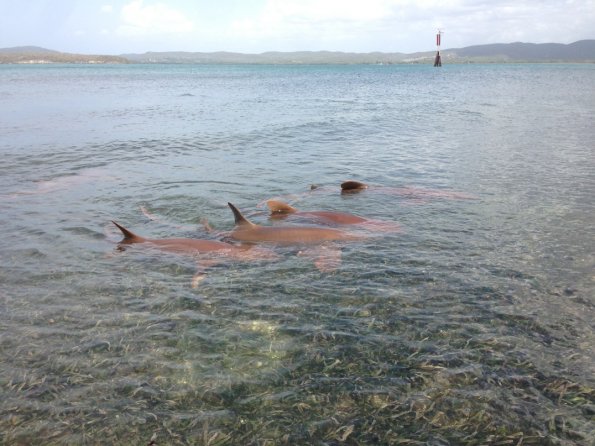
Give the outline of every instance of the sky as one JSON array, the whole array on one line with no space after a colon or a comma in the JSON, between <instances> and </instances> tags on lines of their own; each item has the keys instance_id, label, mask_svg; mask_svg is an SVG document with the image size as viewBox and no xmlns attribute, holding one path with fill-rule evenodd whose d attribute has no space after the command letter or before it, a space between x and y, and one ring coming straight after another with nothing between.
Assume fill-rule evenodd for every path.
<instances>
[{"instance_id":1,"label":"sky","mask_svg":"<svg viewBox=\"0 0 595 446\"><path fill-rule=\"evenodd\" d=\"M32 45L65 52L114 55L152 51L228 51L248 53L260 53L268 51L290 51L399 52L408 53L434 50L437 30L442 29L442 49L493 43L527 42L534 43L571 43L578 40L595 38L595 0L304 0L0 0L0 48Z\"/></svg>"}]
</instances>

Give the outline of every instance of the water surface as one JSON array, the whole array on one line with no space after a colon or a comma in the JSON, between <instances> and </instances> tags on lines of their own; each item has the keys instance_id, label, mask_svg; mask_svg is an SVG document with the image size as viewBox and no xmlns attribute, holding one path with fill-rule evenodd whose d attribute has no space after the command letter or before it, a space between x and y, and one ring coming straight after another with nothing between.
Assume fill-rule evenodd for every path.
<instances>
[{"instance_id":1,"label":"water surface","mask_svg":"<svg viewBox=\"0 0 595 446\"><path fill-rule=\"evenodd\" d=\"M54 65L50 66L0 66L0 226L0 442L4 444L184 444L492 444L589 445L595 440L594 364L595 214L595 67L591 65L446 65L440 69L423 66L240 66L160 65L100 66ZM233 202L259 224L272 224L258 203L278 195L302 210L336 210L399 223L403 230L341 245L342 265L333 273L321 272L295 248L280 248L277 262L227 263L214 266L196 290L190 284L196 267L192 259L138 249L117 251L119 236L110 219L149 237L218 237L203 230L201 218L223 232L234 226L227 202ZM350 178L378 186L358 194L340 195L339 184ZM390 193L408 187L434 191L434 196ZM453 199L451 192L473 195L476 199ZM149 220L140 210L141 205L160 220Z\"/></svg>"}]
</instances>

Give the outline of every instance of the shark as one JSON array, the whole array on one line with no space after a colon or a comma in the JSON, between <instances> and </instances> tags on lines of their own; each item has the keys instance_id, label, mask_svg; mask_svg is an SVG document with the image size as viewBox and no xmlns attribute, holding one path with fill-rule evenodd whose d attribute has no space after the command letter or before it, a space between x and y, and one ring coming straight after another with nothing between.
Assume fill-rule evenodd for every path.
<instances>
[{"instance_id":1,"label":"shark","mask_svg":"<svg viewBox=\"0 0 595 446\"><path fill-rule=\"evenodd\" d=\"M221 263L225 260L232 261L276 260L278 256L270 250L249 245L238 245L216 240L185 238L170 238L156 239L148 238L138 235L116 222L111 222L121 231L124 237L118 244L119 249L124 250L126 245L142 244L148 247L175 254L188 255L196 259L198 263L198 269L192 280L192 287L196 288L199 282L206 277L204 270L209 267Z\"/></svg>"},{"instance_id":2,"label":"shark","mask_svg":"<svg viewBox=\"0 0 595 446\"><path fill-rule=\"evenodd\" d=\"M430 189L414 187L410 186L402 187L371 186L361 182L353 180L349 180L341 183L341 194L347 194L358 193L369 189L390 195L394 195L421 200L428 199L470 200L477 199L476 196L462 192L436 189Z\"/></svg>"},{"instance_id":3,"label":"shark","mask_svg":"<svg viewBox=\"0 0 595 446\"><path fill-rule=\"evenodd\" d=\"M409 200L411 204L421 204L433 199L464 200L475 200L479 198L472 194L444 189L433 189L410 186L396 187L375 185L371 185L355 180L348 180L340 183L340 191L341 195L354 195L366 191L405 198ZM329 186L312 184L309 190L305 192L289 194L281 196L274 197L273 200L282 200L299 201L305 197L315 194L332 194L337 192L336 186ZM257 207L262 207L269 199L259 202Z\"/></svg>"},{"instance_id":4,"label":"shark","mask_svg":"<svg viewBox=\"0 0 595 446\"><path fill-rule=\"evenodd\" d=\"M300 226L264 226L255 224L248 220L233 203L227 203L234 215L235 221L235 227L229 234L230 239L246 243L265 243L286 246L298 246L304 249L297 254L311 258L319 271L328 272L336 270L341 262L341 250L333 243L362 240L364 237L336 228L321 227L304 225Z\"/></svg>"},{"instance_id":5,"label":"shark","mask_svg":"<svg viewBox=\"0 0 595 446\"><path fill-rule=\"evenodd\" d=\"M76 188L87 183L109 180L112 181L116 179L110 175L105 169L97 168L81 169L78 173L70 175L59 176L52 179L35 181L35 188L27 190L23 190L7 195L1 196L4 198L17 198L21 196L50 194L55 192L72 189Z\"/></svg>"},{"instance_id":6,"label":"shark","mask_svg":"<svg viewBox=\"0 0 595 446\"><path fill-rule=\"evenodd\" d=\"M277 219L293 216L313 221L320 224L334 226L350 226L361 229L379 232L401 232L401 226L394 222L371 219L348 213L332 211L300 211L294 207L284 202L277 200L268 200L266 203L271 213L271 217Z\"/></svg>"}]
</instances>

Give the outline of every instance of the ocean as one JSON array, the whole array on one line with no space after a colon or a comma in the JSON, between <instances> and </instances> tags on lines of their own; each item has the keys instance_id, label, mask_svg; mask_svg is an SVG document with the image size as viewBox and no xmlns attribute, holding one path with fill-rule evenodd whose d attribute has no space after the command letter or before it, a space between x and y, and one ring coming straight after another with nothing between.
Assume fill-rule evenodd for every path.
<instances>
[{"instance_id":1,"label":"ocean","mask_svg":"<svg viewBox=\"0 0 595 446\"><path fill-rule=\"evenodd\" d=\"M226 65L0 65L0 399L0 444L40 444L267 445L482 445L592 445L595 438L595 64L470 64L435 67L423 65L284 66ZM301 210L346 212L390 225L391 231L369 229L355 240L314 245L258 245L275 257L239 261L179 255L136 245L122 249L120 233L111 220L149 238L199 238L229 242L235 219L227 204L232 202L255 224L277 226L322 224L308 219L270 219L265 202L275 197ZM370 185L358 193L341 193L340 184L348 179ZM334 267L321 267L328 252ZM340 231L363 233L345 224Z\"/></svg>"}]
</instances>

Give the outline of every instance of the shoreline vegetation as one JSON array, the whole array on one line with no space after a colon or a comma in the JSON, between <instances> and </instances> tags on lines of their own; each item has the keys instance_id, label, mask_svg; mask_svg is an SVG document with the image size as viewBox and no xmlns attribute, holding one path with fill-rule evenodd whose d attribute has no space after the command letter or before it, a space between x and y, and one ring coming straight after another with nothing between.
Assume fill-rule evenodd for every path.
<instances>
[{"instance_id":1,"label":"shoreline vegetation","mask_svg":"<svg viewBox=\"0 0 595 446\"><path fill-rule=\"evenodd\" d=\"M355 53L328 51L270 52L254 54L227 52L149 52L141 54L101 55L71 54L37 47L16 47L0 49L0 64L152 64L268 64L292 65L309 64L425 64L434 62L435 50L415 53L385 53L381 52ZM478 45L457 49L441 50L442 62L451 64L470 63L595 63L595 39L578 41L570 44L547 43L543 44L520 43Z\"/></svg>"}]
</instances>

